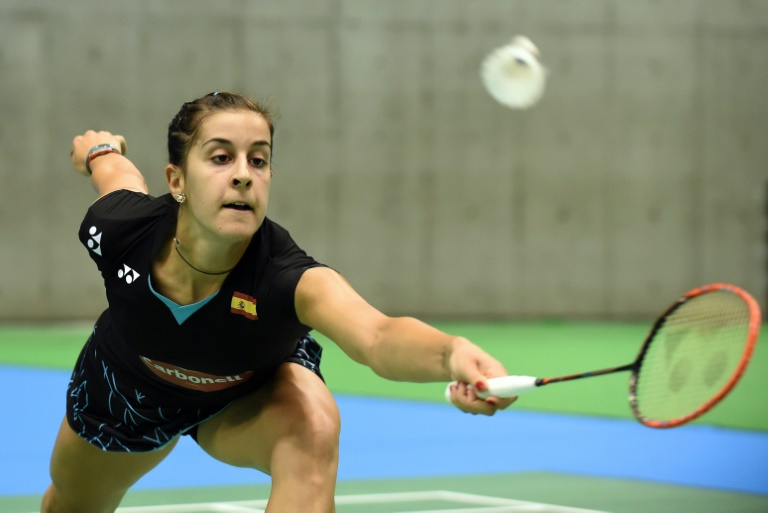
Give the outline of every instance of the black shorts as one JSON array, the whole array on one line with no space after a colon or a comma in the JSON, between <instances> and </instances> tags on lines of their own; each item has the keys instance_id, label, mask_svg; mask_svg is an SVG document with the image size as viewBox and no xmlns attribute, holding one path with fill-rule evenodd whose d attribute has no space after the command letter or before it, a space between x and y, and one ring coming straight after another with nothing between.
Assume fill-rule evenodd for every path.
<instances>
[{"instance_id":1,"label":"black shorts","mask_svg":"<svg viewBox=\"0 0 768 513\"><path fill-rule=\"evenodd\" d=\"M197 428L199 424L224 410L232 401L199 408L180 408L159 404L133 385L126 384L97 353L96 349L87 343L78 360L70 380L67 392L67 417L70 427L83 439L102 450L112 452L145 452L157 450L165 446L179 435L190 435L196 440ZM311 336L307 335L298 340L296 349L285 361L299 364L307 368L323 379L320 369L322 348Z\"/></svg>"}]
</instances>

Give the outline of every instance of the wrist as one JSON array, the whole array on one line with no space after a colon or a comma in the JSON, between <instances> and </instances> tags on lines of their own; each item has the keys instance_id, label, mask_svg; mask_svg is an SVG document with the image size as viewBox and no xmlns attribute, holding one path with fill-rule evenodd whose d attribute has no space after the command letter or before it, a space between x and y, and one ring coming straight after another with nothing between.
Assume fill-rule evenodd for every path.
<instances>
[{"instance_id":1,"label":"wrist","mask_svg":"<svg viewBox=\"0 0 768 513\"><path fill-rule=\"evenodd\" d=\"M457 379L454 373L452 362L453 356L468 344L472 343L464 337L456 336L451 341L444 349L443 358L443 370L448 380L453 380Z\"/></svg>"},{"instance_id":2,"label":"wrist","mask_svg":"<svg viewBox=\"0 0 768 513\"><path fill-rule=\"evenodd\" d=\"M95 158L109 154L114 153L121 155L123 155L119 148L111 144L100 144L91 148L88 153L85 160L85 169L88 175L92 175L91 163Z\"/></svg>"}]
</instances>

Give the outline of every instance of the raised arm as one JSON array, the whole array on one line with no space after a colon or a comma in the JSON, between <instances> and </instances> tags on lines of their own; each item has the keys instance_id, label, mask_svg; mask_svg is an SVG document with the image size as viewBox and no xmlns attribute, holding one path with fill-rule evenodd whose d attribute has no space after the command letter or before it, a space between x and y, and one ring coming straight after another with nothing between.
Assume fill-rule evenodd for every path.
<instances>
[{"instance_id":1,"label":"raised arm","mask_svg":"<svg viewBox=\"0 0 768 513\"><path fill-rule=\"evenodd\" d=\"M394 381L432 382L458 380L461 384L452 391L452 402L463 411L474 413L493 414L497 409L506 407L515 400L491 398L487 401L478 398L468 383L484 391L487 378L504 376L508 374L499 362L465 338L444 333L412 317L388 317L369 304L335 271L323 267L306 270L298 285L296 295L296 309L301 322L317 330L335 342L354 360L369 367L378 375Z\"/></svg>"},{"instance_id":2,"label":"raised arm","mask_svg":"<svg viewBox=\"0 0 768 513\"><path fill-rule=\"evenodd\" d=\"M88 167L92 173L90 175L92 184L100 197L110 193L116 190L125 189L144 193L148 193L147 185L141 173L124 155L126 151L126 142L124 137L104 131L97 132L90 130L81 135L76 136L73 140L71 159L72 165L77 172L85 176L90 176L86 167L86 160L89 156L89 152L101 145L111 145L115 150L106 147L91 153Z\"/></svg>"}]
</instances>

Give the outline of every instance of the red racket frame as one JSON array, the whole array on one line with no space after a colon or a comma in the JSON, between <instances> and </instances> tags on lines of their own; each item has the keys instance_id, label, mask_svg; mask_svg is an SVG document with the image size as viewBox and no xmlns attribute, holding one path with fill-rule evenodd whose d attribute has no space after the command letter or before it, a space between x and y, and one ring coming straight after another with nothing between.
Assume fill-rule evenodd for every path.
<instances>
[{"instance_id":1,"label":"red racket frame","mask_svg":"<svg viewBox=\"0 0 768 513\"><path fill-rule=\"evenodd\" d=\"M666 310L656 322L646 338L634 363L627 366L625 370L631 370L629 403L636 418L645 425L654 428L672 428L689 422L699 417L707 412L719 402L732 390L743 374L753 353L754 348L758 339L761 323L761 313L759 305L750 294L736 286L723 283L716 283L694 289L686 293ZM637 396L638 372L652 340L669 315L693 298L716 291L726 291L734 294L743 300L748 307L750 318L747 338L739 363L728 381L719 392L699 408L687 415L672 420L662 421L645 418L638 409Z\"/></svg>"},{"instance_id":2,"label":"red racket frame","mask_svg":"<svg viewBox=\"0 0 768 513\"><path fill-rule=\"evenodd\" d=\"M699 417L711 409L731 391L743 374L748 364L758 339L761 323L761 313L759 305L749 293L734 285L723 283L715 283L693 289L682 296L667 309L656 321L643 343L635 361L627 365L565 376L536 379L535 383L536 387L559 382L568 381L596 376L628 371L632 371L629 387L629 403L635 417L644 425L654 428L669 428L682 425ZM642 362L653 339L658 331L670 315L688 301L698 296L718 291L726 291L734 294L741 298L748 307L750 318L747 337L740 361L729 380L722 389L703 405L693 412L680 418L664 421L655 420L646 418L640 413L637 402L637 393L638 375Z\"/></svg>"}]
</instances>

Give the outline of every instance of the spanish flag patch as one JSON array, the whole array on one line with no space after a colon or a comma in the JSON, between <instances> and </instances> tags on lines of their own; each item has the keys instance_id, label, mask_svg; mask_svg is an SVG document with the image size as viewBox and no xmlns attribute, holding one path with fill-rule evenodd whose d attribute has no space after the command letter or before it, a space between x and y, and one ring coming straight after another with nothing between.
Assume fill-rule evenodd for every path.
<instances>
[{"instance_id":1,"label":"spanish flag patch","mask_svg":"<svg viewBox=\"0 0 768 513\"><path fill-rule=\"evenodd\" d=\"M242 315L251 320L257 320L258 318L256 308L256 299L240 292L234 292L231 301L231 312L237 314Z\"/></svg>"}]
</instances>

